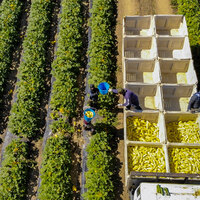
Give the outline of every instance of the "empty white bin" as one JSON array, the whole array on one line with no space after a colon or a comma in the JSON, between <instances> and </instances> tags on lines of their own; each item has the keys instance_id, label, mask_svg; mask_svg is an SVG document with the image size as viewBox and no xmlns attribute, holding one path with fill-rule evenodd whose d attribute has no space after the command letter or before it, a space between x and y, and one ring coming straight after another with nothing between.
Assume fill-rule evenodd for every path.
<instances>
[{"instance_id":1,"label":"empty white bin","mask_svg":"<svg viewBox=\"0 0 200 200\"><path fill-rule=\"evenodd\" d=\"M152 16L125 16L123 20L123 34L126 35L149 36L153 35L154 34L154 30L155 26L154 25L154 21L152 20Z\"/></svg>"},{"instance_id":2,"label":"empty white bin","mask_svg":"<svg viewBox=\"0 0 200 200\"><path fill-rule=\"evenodd\" d=\"M160 68L161 74L161 81L162 83L173 84L195 84L197 83L197 79L192 60L182 60L164 59L159 59Z\"/></svg>"},{"instance_id":3,"label":"empty white bin","mask_svg":"<svg viewBox=\"0 0 200 200\"><path fill-rule=\"evenodd\" d=\"M124 79L126 82L145 83L153 84L162 82L161 81L160 78L160 72L158 63L153 60L145 60L125 59L124 62L125 71L124 75L125 75Z\"/></svg>"},{"instance_id":4,"label":"empty white bin","mask_svg":"<svg viewBox=\"0 0 200 200\"><path fill-rule=\"evenodd\" d=\"M186 22L185 17L182 15L155 15L154 18L155 20L156 34L161 35L178 36L187 36L188 34Z\"/></svg>"},{"instance_id":5,"label":"empty white bin","mask_svg":"<svg viewBox=\"0 0 200 200\"><path fill-rule=\"evenodd\" d=\"M191 86L184 85L180 86L176 85L162 85L161 88L163 94L164 108L165 111L169 111L174 112L172 111L186 112L191 95L196 91L196 86L190 85Z\"/></svg>"},{"instance_id":6,"label":"empty white bin","mask_svg":"<svg viewBox=\"0 0 200 200\"><path fill-rule=\"evenodd\" d=\"M126 58L136 58L149 59L153 59L157 57L157 54L156 41L154 37L143 37L141 36L139 37L125 36L123 42L123 51L124 55L122 55Z\"/></svg>"},{"instance_id":7,"label":"empty white bin","mask_svg":"<svg viewBox=\"0 0 200 200\"><path fill-rule=\"evenodd\" d=\"M158 36L156 39L157 41L158 57L163 58L183 59L191 59L192 57L190 49L190 46L188 37L174 37L162 36Z\"/></svg>"}]
</instances>

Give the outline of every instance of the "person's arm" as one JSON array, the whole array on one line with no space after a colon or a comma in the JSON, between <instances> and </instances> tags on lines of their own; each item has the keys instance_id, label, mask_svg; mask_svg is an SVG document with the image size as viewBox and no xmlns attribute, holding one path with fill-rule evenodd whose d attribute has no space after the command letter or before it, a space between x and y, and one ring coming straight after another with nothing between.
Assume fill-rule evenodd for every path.
<instances>
[{"instance_id":1,"label":"person's arm","mask_svg":"<svg viewBox=\"0 0 200 200\"><path fill-rule=\"evenodd\" d=\"M195 95L193 95L190 100L188 106L187 111L192 110L190 109L194 107L193 106L197 98L197 96Z\"/></svg>"},{"instance_id":2,"label":"person's arm","mask_svg":"<svg viewBox=\"0 0 200 200\"><path fill-rule=\"evenodd\" d=\"M127 106L131 105L131 94L129 94L126 96L125 97L126 100L124 104L121 105L123 106Z\"/></svg>"},{"instance_id":3,"label":"person's arm","mask_svg":"<svg viewBox=\"0 0 200 200\"><path fill-rule=\"evenodd\" d=\"M114 92L112 93L118 94L118 90L116 89L109 88L108 92L109 91L110 92Z\"/></svg>"}]
</instances>

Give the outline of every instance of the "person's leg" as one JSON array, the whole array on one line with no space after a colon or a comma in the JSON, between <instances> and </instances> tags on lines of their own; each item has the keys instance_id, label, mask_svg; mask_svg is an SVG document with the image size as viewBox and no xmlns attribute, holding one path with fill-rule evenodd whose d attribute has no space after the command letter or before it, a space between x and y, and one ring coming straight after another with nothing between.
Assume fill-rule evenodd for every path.
<instances>
[{"instance_id":1,"label":"person's leg","mask_svg":"<svg viewBox=\"0 0 200 200\"><path fill-rule=\"evenodd\" d=\"M139 105L139 101L137 100L131 105L137 110L142 110L142 109Z\"/></svg>"},{"instance_id":2,"label":"person's leg","mask_svg":"<svg viewBox=\"0 0 200 200\"><path fill-rule=\"evenodd\" d=\"M131 106L132 105L128 105L127 107L126 105L126 110L130 110Z\"/></svg>"}]
</instances>

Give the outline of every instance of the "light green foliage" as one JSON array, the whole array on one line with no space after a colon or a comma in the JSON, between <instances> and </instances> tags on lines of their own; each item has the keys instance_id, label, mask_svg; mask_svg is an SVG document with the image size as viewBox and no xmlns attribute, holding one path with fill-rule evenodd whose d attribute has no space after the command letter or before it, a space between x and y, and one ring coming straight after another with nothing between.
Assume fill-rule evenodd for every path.
<instances>
[{"instance_id":1,"label":"light green foliage","mask_svg":"<svg viewBox=\"0 0 200 200\"><path fill-rule=\"evenodd\" d=\"M91 12L92 15L90 20L90 24L92 31L92 36L90 44L89 55L91 60L89 64L90 68L89 70L91 74L88 82L96 85L101 82L107 82L112 85L113 83L112 81L114 77L113 74L116 69L115 57L114 53L115 45L114 31L115 25L114 27L115 21L115 14L114 10L115 2L114 0L95 0L92 7Z\"/></svg>"},{"instance_id":2,"label":"light green foliage","mask_svg":"<svg viewBox=\"0 0 200 200\"><path fill-rule=\"evenodd\" d=\"M111 150L108 144L108 136L106 132L99 132L94 135L91 140L90 143L87 148L88 155L87 162L88 172L86 172L86 183L85 187L87 188L87 192L83 195L86 200L108 200L114 199L113 186L113 182L112 184L111 178L113 174L112 169L112 162L113 156L112 158Z\"/></svg>"},{"instance_id":3,"label":"light green foliage","mask_svg":"<svg viewBox=\"0 0 200 200\"><path fill-rule=\"evenodd\" d=\"M23 44L23 60L19 68L18 75L19 82L17 92L17 102L12 105L11 114L9 122L9 126L10 130L13 134L20 135L27 137L32 137L37 134L38 128L38 124L40 123L39 112L40 102L42 94L44 87L44 74L47 40L47 31L49 30L51 9L52 2L47 0L34 0L32 2L26 35Z\"/></svg>"},{"instance_id":4,"label":"light green foliage","mask_svg":"<svg viewBox=\"0 0 200 200\"><path fill-rule=\"evenodd\" d=\"M87 149L88 154L88 158L87 163L88 171L86 174L86 184L87 192L83 195L86 200L110 200L114 199L114 188L112 180L112 174L113 176L112 168L113 162L108 139L108 135L112 135L112 127L115 120L116 119L113 110L115 106L115 99L114 94L110 93L106 95L99 94L99 102L100 108L98 112L102 117L95 125L95 129L97 133L93 136L89 145ZM90 24L92 32L92 36L89 49L90 63L89 62L90 67L89 70L90 74L88 82L96 86L102 82L108 82L112 88L114 86L116 65L115 40L115 0L94 0L91 11L92 15L90 20Z\"/></svg>"},{"instance_id":5,"label":"light green foliage","mask_svg":"<svg viewBox=\"0 0 200 200\"><path fill-rule=\"evenodd\" d=\"M70 173L71 167L71 155L70 151L71 147L68 137L63 136L74 131L72 126L67 122L67 118L76 116L77 104L77 99L76 101L78 90L77 79L81 65L82 51L82 23L81 2L80 0L62 0L61 5L62 11L59 17L60 17L58 40L57 42L58 46L56 53L56 58L53 63L53 67L52 74L55 79L53 87L50 105L52 110L51 117L54 121L51 127L52 132L56 134L53 137L49 138L44 151L41 172L41 186L39 190L39 200L68 200L72 199L72 185Z\"/></svg>"},{"instance_id":6,"label":"light green foliage","mask_svg":"<svg viewBox=\"0 0 200 200\"><path fill-rule=\"evenodd\" d=\"M190 43L191 46L200 45L200 8L199 1L197 0L177 0L178 8L178 13L180 14L185 15L188 28Z\"/></svg>"},{"instance_id":7,"label":"light green foliage","mask_svg":"<svg viewBox=\"0 0 200 200\"><path fill-rule=\"evenodd\" d=\"M42 200L68 200L72 199L72 188L70 172L71 168L71 153L70 151L71 147L69 139L66 137L61 133L58 133L48 139L43 153L43 156L41 172L41 186L39 190L39 199Z\"/></svg>"},{"instance_id":8,"label":"light green foliage","mask_svg":"<svg viewBox=\"0 0 200 200\"><path fill-rule=\"evenodd\" d=\"M27 175L29 167L28 152L28 145L25 143L18 140L13 140L7 147L5 151L4 158L2 162L2 167L0 173L0 199L3 200L24 200L25 198L26 191L27 185Z\"/></svg>"},{"instance_id":9,"label":"light green foliage","mask_svg":"<svg viewBox=\"0 0 200 200\"><path fill-rule=\"evenodd\" d=\"M60 15L60 19L58 39L58 47L56 53L56 58L53 65L52 75L56 78L53 84L53 88L51 100L52 118L57 119L55 118L63 117L67 118L76 116L77 106L77 95L79 86L77 84L77 79L81 65L82 49L82 23L81 2L80 0L63 0L61 4L62 4L62 12Z\"/></svg>"},{"instance_id":10,"label":"light green foliage","mask_svg":"<svg viewBox=\"0 0 200 200\"><path fill-rule=\"evenodd\" d=\"M19 18L19 16L21 12L22 2L19 0L3 0L0 7L0 90L1 94L3 90L3 85L5 81L7 74L7 73L10 68L10 67L12 56L13 49L17 40L19 36L17 29Z\"/></svg>"}]
</instances>

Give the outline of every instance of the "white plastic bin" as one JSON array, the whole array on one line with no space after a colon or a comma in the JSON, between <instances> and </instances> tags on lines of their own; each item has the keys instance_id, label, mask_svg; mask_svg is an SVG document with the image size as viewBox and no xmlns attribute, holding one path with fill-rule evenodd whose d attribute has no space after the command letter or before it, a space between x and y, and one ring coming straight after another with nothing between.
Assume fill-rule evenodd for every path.
<instances>
[{"instance_id":1,"label":"white plastic bin","mask_svg":"<svg viewBox=\"0 0 200 200\"><path fill-rule=\"evenodd\" d=\"M150 36L154 34L154 30L155 26L154 25L154 21L152 20L152 16L125 16L123 22L123 34L126 35L131 35Z\"/></svg>"},{"instance_id":2,"label":"white plastic bin","mask_svg":"<svg viewBox=\"0 0 200 200\"><path fill-rule=\"evenodd\" d=\"M162 85L161 88L163 94L164 108L165 111L169 111L174 112L172 111L186 112L191 95L196 92L196 86L190 85L191 86L183 85L182 86L176 85Z\"/></svg>"},{"instance_id":3,"label":"white plastic bin","mask_svg":"<svg viewBox=\"0 0 200 200\"><path fill-rule=\"evenodd\" d=\"M172 173L179 173L194 174L198 174L200 173L200 169L199 165L200 161L200 145L196 145L190 144L191 145L182 144L178 145L178 144L169 144L167 145L169 161L170 171Z\"/></svg>"},{"instance_id":4,"label":"white plastic bin","mask_svg":"<svg viewBox=\"0 0 200 200\"><path fill-rule=\"evenodd\" d=\"M126 58L136 58L149 59L153 59L157 57L157 54L156 41L154 37L143 37L141 36L139 37L125 36L123 42L124 40L123 47L123 52L124 52L123 56Z\"/></svg>"},{"instance_id":5,"label":"white plastic bin","mask_svg":"<svg viewBox=\"0 0 200 200\"><path fill-rule=\"evenodd\" d=\"M155 85L145 84L141 85L131 84L126 84L126 88L134 92L138 97L140 105L141 106L143 110L163 110L160 87L159 85Z\"/></svg>"},{"instance_id":6,"label":"white plastic bin","mask_svg":"<svg viewBox=\"0 0 200 200\"><path fill-rule=\"evenodd\" d=\"M155 112L148 112L136 113L129 111L125 113L126 117L126 123L125 121L124 127L125 127L124 131L126 132L126 140L129 141L140 142L138 143L144 142L157 142L164 143L166 142L165 131L164 126L165 128L164 118L163 113ZM142 125L148 133L141 134L145 136L143 137L142 135L142 141L139 137L135 137L136 139L134 140L128 138L130 138L129 134L131 133L132 134L131 130L134 125L136 130L137 128L138 125L130 124L131 123L127 121L128 120L134 118L135 118L143 120L147 123L144 125ZM151 129L151 126L148 126L149 123L155 123L158 127L159 131L157 136L154 135L154 133L148 132L148 129ZM140 130L138 130L136 131L140 132ZM142 132L145 130L141 130ZM139 135L141 133L138 133L138 134ZM152 134L153 136L151 139ZM149 135L150 133L151 135ZM132 120L131 121L132 123ZM156 141L155 140L156 138Z\"/></svg>"},{"instance_id":7,"label":"white plastic bin","mask_svg":"<svg viewBox=\"0 0 200 200\"><path fill-rule=\"evenodd\" d=\"M158 63L153 60L139 60L125 59L124 63L125 71L125 81L127 82L146 83L153 84L160 83L160 72Z\"/></svg>"},{"instance_id":8,"label":"white plastic bin","mask_svg":"<svg viewBox=\"0 0 200 200\"><path fill-rule=\"evenodd\" d=\"M197 84L197 80L196 73L194 69L193 62L192 60L181 60L165 59L161 59L159 60L161 75L161 81L162 83L177 84Z\"/></svg>"},{"instance_id":9,"label":"white plastic bin","mask_svg":"<svg viewBox=\"0 0 200 200\"><path fill-rule=\"evenodd\" d=\"M126 168L127 172L127 175L130 175L131 171L146 172L168 172L168 162L166 150L167 150L165 145L163 144L151 143L136 143L132 142L127 144L127 164ZM151 150L152 148L156 150L156 149L160 149L160 151L158 154L154 154ZM136 148L134 152L130 151L131 148ZM145 152L146 150L148 153ZM145 148L144 149L140 149L143 148Z\"/></svg>"},{"instance_id":10,"label":"white plastic bin","mask_svg":"<svg viewBox=\"0 0 200 200\"><path fill-rule=\"evenodd\" d=\"M179 36L187 36L188 34L186 22L185 17L182 15L155 15L154 18L155 20L156 34L161 35Z\"/></svg>"},{"instance_id":11,"label":"white plastic bin","mask_svg":"<svg viewBox=\"0 0 200 200\"><path fill-rule=\"evenodd\" d=\"M163 58L183 59L191 59L192 57L190 49L190 46L188 37L182 37L184 36L177 37L159 36L156 39L157 41L158 57Z\"/></svg>"},{"instance_id":12,"label":"white plastic bin","mask_svg":"<svg viewBox=\"0 0 200 200\"><path fill-rule=\"evenodd\" d=\"M167 139L168 143L177 143L194 144L199 144L200 146L200 132L199 134L200 126L200 117L198 114L194 113L193 114L189 113L165 113L164 116L166 128L166 133L165 135Z\"/></svg>"}]
</instances>

